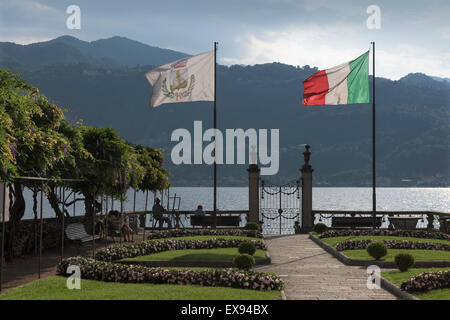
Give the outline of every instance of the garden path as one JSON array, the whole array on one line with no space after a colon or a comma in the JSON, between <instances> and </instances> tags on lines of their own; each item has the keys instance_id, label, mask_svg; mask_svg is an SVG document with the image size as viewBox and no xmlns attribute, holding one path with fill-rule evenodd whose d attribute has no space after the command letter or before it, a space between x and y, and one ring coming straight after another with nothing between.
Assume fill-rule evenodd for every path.
<instances>
[{"instance_id":1,"label":"garden path","mask_svg":"<svg viewBox=\"0 0 450 320\"><path fill-rule=\"evenodd\" d=\"M288 300L323 300L375 300L396 299L396 297L383 289L370 290L366 286L367 276L366 269L362 267L346 266L308 238L308 235L273 235L264 237L272 261L271 265L256 267L255 270L275 272L285 283L285 293Z\"/></svg>"}]
</instances>

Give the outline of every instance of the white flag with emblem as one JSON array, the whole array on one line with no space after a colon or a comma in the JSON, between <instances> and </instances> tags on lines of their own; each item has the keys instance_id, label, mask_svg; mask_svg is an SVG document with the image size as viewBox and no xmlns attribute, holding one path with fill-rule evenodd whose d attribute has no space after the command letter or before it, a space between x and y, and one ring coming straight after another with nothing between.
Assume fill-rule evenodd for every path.
<instances>
[{"instance_id":1,"label":"white flag with emblem","mask_svg":"<svg viewBox=\"0 0 450 320\"><path fill-rule=\"evenodd\" d=\"M214 51L210 51L205 53L175 61L158 67L149 71L146 75L146 77L154 89L150 100L150 107L156 107L162 104L167 103L201 101L214 101Z\"/></svg>"}]
</instances>

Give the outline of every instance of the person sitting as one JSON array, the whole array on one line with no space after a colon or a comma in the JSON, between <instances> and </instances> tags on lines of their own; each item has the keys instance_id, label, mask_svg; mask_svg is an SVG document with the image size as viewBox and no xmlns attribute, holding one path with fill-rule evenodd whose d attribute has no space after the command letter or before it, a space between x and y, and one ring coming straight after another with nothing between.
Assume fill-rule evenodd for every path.
<instances>
[{"instance_id":1,"label":"person sitting","mask_svg":"<svg viewBox=\"0 0 450 320\"><path fill-rule=\"evenodd\" d=\"M195 215L198 216L205 216L205 212L203 211L203 207L202 205L198 205L196 212L195 210Z\"/></svg>"},{"instance_id":2,"label":"person sitting","mask_svg":"<svg viewBox=\"0 0 450 320\"><path fill-rule=\"evenodd\" d=\"M119 211L115 210L111 210L108 215L108 223L110 228L114 231L120 231L123 236L125 241L132 241L132 237L134 233L133 231L128 224L124 222Z\"/></svg>"},{"instance_id":3,"label":"person sitting","mask_svg":"<svg viewBox=\"0 0 450 320\"><path fill-rule=\"evenodd\" d=\"M161 229L165 221L167 224L169 229L173 227L172 226L170 219L168 217L164 217L163 214L165 213L165 209L164 208L160 203L160 199L159 198L155 198L155 203L152 208L152 212L154 217L158 222L159 224L159 228Z\"/></svg>"}]
</instances>

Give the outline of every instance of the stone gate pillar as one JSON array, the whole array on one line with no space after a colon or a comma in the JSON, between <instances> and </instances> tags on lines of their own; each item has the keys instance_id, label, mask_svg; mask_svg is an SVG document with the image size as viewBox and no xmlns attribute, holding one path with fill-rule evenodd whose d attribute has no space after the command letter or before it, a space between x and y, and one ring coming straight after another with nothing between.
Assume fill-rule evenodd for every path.
<instances>
[{"instance_id":1,"label":"stone gate pillar","mask_svg":"<svg viewBox=\"0 0 450 320\"><path fill-rule=\"evenodd\" d=\"M309 150L311 146L307 145L305 147L305 152L303 153L305 162L301 169L302 193L302 205L301 203L302 211L302 218L301 233L307 233L312 231L314 223L314 217L312 211L312 173L314 170L309 163L311 153Z\"/></svg>"},{"instance_id":2,"label":"stone gate pillar","mask_svg":"<svg viewBox=\"0 0 450 320\"><path fill-rule=\"evenodd\" d=\"M257 164L250 164L249 168L247 169L248 173L248 185L249 205L249 209L248 222L252 222L259 223L259 179L260 169Z\"/></svg>"}]
</instances>

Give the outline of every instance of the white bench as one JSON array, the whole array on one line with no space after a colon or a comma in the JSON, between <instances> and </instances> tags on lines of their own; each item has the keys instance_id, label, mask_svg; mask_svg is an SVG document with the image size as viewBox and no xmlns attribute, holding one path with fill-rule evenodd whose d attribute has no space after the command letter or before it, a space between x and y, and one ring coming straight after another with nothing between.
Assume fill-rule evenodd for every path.
<instances>
[{"instance_id":1,"label":"white bench","mask_svg":"<svg viewBox=\"0 0 450 320\"><path fill-rule=\"evenodd\" d=\"M81 241L82 243L95 240L100 238L99 234L94 236L87 234L83 224L81 223L72 223L74 224L69 224L66 228L65 232L68 239L74 241Z\"/></svg>"}]
</instances>

